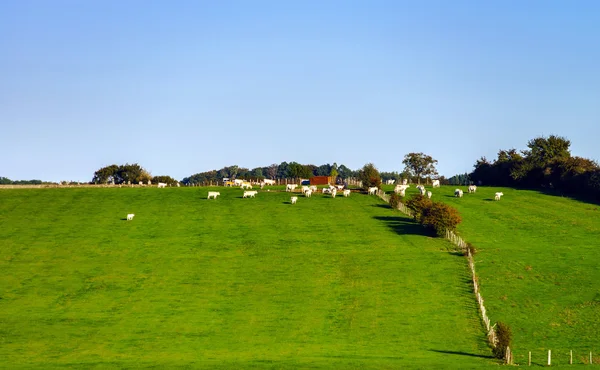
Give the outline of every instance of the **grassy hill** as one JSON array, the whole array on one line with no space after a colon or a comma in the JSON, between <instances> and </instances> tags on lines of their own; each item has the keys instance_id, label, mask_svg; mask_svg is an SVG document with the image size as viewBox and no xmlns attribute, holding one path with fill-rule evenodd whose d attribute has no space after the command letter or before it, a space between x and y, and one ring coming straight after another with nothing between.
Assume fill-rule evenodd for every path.
<instances>
[{"instance_id":1,"label":"grassy hill","mask_svg":"<svg viewBox=\"0 0 600 370\"><path fill-rule=\"evenodd\" d=\"M595 355L594 363L600 363L600 261L600 206L566 198L546 195L535 191L501 188L479 187L476 194L467 194L466 187L461 187L465 192L464 197L459 199L453 196L454 186L433 190L433 200L443 201L456 207L464 219L458 230L463 238L476 246L479 251L475 258L483 296L492 322L501 321L506 323L512 328L514 339L515 362L527 363L528 351L532 351L536 363L545 364L548 349L553 351L553 364L568 364L570 349L574 354L574 362L587 362L591 350ZM505 194L498 203L492 199L498 190Z\"/></svg>"},{"instance_id":2,"label":"grassy hill","mask_svg":"<svg viewBox=\"0 0 600 370\"><path fill-rule=\"evenodd\" d=\"M53 189L0 191L0 367L86 368L129 367L276 368L470 368L496 366L487 347L473 297L465 259L446 252L447 242L422 235L422 230L372 196L359 194L333 199L320 193L291 206L286 192L260 192L256 199L242 199L240 189L220 189L221 198L206 201L207 188L119 188L115 189ZM491 315L502 312L502 308L492 304ZM136 215L133 221L123 220L128 212ZM480 261L482 275L490 272ZM492 281L483 286L491 292Z\"/></svg>"}]
</instances>

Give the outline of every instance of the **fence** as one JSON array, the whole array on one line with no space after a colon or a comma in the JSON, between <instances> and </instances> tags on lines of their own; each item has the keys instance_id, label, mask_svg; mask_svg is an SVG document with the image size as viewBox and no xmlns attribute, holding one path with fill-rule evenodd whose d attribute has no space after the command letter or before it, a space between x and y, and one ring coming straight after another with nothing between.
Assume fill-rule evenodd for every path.
<instances>
[{"instance_id":1,"label":"fence","mask_svg":"<svg viewBox=\"0 0 600 370\"><path fill-rule=\"evenodd\" d=\"M485 325L488 341L492 347L496 347L497 339L495 328L495 324L493 327L487 314L487 311L484 305L484 301L481 295L475 270L475 265L473 257L470 251L467 247L467 243L453 232L449 230L446 230L445 238L453 244L459 247L462 252L466 252L468 262L471 273L472 280L474 288L474 292L476 297L483 322ZM409 209L401 202L399 202L397 209L410 217L413 217L413 212ZM377 195L386 202L389 203L390 196L381 190L377 190ZM506 362L510 361L510 356Z\"/></svg>"}]
</instances>

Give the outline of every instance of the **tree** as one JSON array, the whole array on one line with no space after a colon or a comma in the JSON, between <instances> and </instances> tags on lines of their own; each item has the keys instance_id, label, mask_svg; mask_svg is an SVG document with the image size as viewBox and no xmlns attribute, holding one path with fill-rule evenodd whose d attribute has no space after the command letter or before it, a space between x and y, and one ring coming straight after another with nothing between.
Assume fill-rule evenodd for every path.
<instances>
[{"instance_id":1,"label":"tree","mask_svg":"<svg viewBox=\"0 0 600 370\"><path fill-rule=\"evenodd\" d=\"M103 184L111 182L121 183L117 177L118 172L120 167L115 164L104 167L95 172L91 183L98 183Z\"/></svg>"},{"instance_id":2,"label":"tree","mask_svg":"<svg viewBox=\"0 0 600 370\"><path fill-rule=\"evenodd\" d=\"M153 184L164 183L168 184L170 186L176 185L178 181L169 176L164 175L162 176L154 176L151 180Z\"/></svg>"},{"instance_id":3,"label":"tree","mask_svg":"<svg viewBox=\"0 0 600 370\"><path fill-rule=\"evenodd\" d=\"M13 182L13 181L6 177L0 177L0 183L1 185L5 185L12 184Z\"/></svg>"},{"instance_id":4,"label":"tree","mask_svg":"<svg viewBox=\"0 0 600 370\"><path fill-rule=\"evenodd\" d=\"M379 172L372 162L367 164L366 163L360 171L359 169L358 177L361 182L362 180L363 189L367 190L370 187L380 187L381 183L381 177Z\"/></svg>"},{"instance_id":5,"label":"tree","mask_svg":"<svg viewBox=\"0 0 600 370\"><path fill-rule=\"evenodd\" d=\"M332 179L333 183L335 184L337 183L337 179L338 175L339 174L337 169L338 167L335 161L331 168L329 175Z\"/></svg>"},{"instance_id":6,"label":"tree","mask_svg":"<svg viewBox=\"0 0 600 370\"><path fill-rule=\"evenodd\" d=\"M417 177L417 181L420 185L420 180L422 176L429 177L437 175L437 171L434 165L439 162L430 156L423 153L410 153L406 154L402 163L405 165L405 171Z\"/></svg>"},{"instance_id":7,"label":"tree","mask_svg":"<svg viewBox=\"0 0 600 370\"><path fill-rule=\"evenodd\" d=\"M277 176L277 174L279 166L276 164L272 164L267 168L266 172L266 176L270 179L275 179Z\"/></svg>"}]
</instances>

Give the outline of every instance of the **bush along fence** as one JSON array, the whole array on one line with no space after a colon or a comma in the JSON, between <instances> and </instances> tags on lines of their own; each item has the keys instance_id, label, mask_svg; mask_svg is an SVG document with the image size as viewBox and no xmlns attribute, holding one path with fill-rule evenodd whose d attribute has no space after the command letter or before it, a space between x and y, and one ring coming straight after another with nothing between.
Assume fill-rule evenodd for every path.
<instances>
[{"instance_id":1,"label":"bush along fence","mask_svg":"<svg viewBox=\"0 0 600 370\"><path fill-rule=\"evenodd\" d=\"M446 230L445 238L458 247L462 252L466 254L471 273L474 291L484 325L485 325L488 341L492 348L495 348L498 342L495 327L495 325L491 325L491 321L487 315L487 311L484 305L484 301L480 292L478 281L475 270L475 265L473 257L467 243L453 232L450 230ZM409 209L401 202L399 202L397 208L400 211L410 217L413 217L413 212ZM377 195L389 205L390 196L386 194L383 190L378 190ZM505 359L508 364L511 359L510 350L507 349L508 354Z\"/></svg>"}]
</instances>

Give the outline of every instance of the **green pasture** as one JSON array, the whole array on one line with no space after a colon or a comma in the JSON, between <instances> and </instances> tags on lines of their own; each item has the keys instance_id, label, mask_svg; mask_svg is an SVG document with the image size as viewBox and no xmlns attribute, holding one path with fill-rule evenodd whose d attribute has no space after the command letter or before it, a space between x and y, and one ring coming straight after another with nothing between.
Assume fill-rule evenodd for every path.
<instances>
[{"instance_id":1,"label":"green pasture","mask_svg":"<svg viewBox=\"0 0 600 370\"><path fill-rule=\"evenodd\" d=\"M479 252L475 255L476 266L486 307L492 322L501 321L506 323L512 328L514 339L515 362L526 365L528 352L532 352L534 363L545 364L547 360L547 351L552 350L553 364L567 364L569 360L569 350L573 350L573 362L588 363L589 351L593 352L594 362L600 364L600 206L563 197L547 195L534 191L505 188L478 187L476 194L467 194L467 187L458 187L464 190L463 198L454 198L453 193L456 186L433 189L428 187L433 193L432 199L453 205L460 211L463 221L457 231L467 241L475 245ZM494 193L500 191L505 194L500 201L494 201ZM406 194L416 193L416 189L412 186Z\"/></svg>"},{"instance_id":2,"label":"green pasture","mask_svg":"<svg viewBox=\"0 0 600 370\"><path fill-rule=\"evenodd\" d=\"M241 189L219 188L164 188L34 189L0 190L0 368L201 368L220 369L273 368L384 369L413 368L481 368L497 366L486 343L473 295L465 259L448 252L448 242L423 235L423 230L373 196L355 193L347 198L316 194L291 206L287 192L263 189L255 199L241 199ZM598 292L588 270L594 267L593 247L567 246L556 239L556 249L540 236L528 240L545 256L542 260L529 250L523 259L517 246L505 247L509 239L505 218L518 217L507 209L518 209L517 195L507 191L502 203L479 201L491 210L483 215L493 222L484 229L482 220L469 220L476 211L475 203L484 193L462 199L465 223L461 231L483 250L477 257L492 317L509 322L517 331L519 349L529 342L543 347L548 343L529 339L533 334L550 336L570 328L565 319L582 326L585 315L596 308L590 303ZM557 327L535 328L531 325L519 329L528 308L542 320L551 300L533 289L529 298L515 290L529 282L551 285L555 290L572 289L560 295L562 303L572 299L572 317L557 309ZM557 258L581 261L576 267L549 273ZM578 276L587 278L576 289L565 281ZM540 205L536 220L556 211ZM222 192L218 200L206 200L208 189ZM577 227L598 227L582 217ZM123 220L128 212L136 215L132 221ZM526 193L532 199L542 199L540 195ZM570 207L586 208L563 200ZM540 308L533 309L539 299Z\"/></svg>"}]
</instances>

